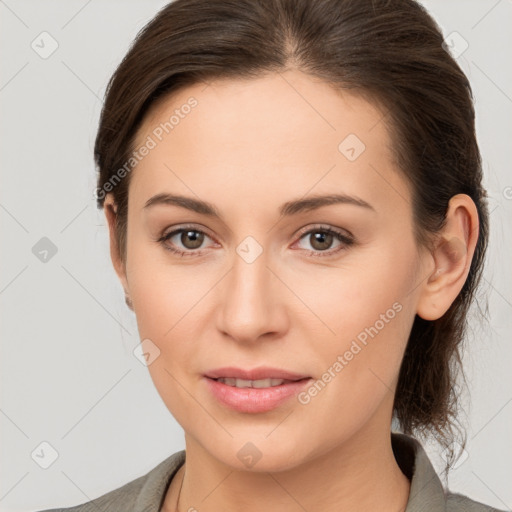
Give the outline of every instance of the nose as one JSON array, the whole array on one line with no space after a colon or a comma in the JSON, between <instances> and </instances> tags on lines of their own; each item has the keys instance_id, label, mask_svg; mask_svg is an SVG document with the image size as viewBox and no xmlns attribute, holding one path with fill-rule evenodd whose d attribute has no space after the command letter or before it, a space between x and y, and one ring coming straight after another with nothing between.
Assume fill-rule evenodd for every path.
<instances>
[{"instance_id":1,"label":"nose","mask_svg":"<svg viewBox=\"0 0 512 512\"><path fill-rule=\"evenodd\" d=\"M258 342L263 336L274 339L283 335L288 327L288 317L283 301L285 297L285 287L268 266L266 254L264 251L256 260L249 263L235 253L233 265L223 281L220 291L217 321L217 327L225 335L242 344Z\"/></svg>"}]
</instances>

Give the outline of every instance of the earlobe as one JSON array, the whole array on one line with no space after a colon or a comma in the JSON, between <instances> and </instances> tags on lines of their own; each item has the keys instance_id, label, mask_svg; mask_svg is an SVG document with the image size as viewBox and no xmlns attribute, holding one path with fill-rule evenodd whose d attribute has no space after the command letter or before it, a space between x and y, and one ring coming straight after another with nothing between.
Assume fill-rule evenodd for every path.
<instances>
[{"instance_id":1,"label":"earlobe","mask_svg":"<svg viewBox=\"0 0 512 512\"><path fill-rule=\"evenodd\" d=\"M104 203L104 209L109 231L110 249L111 260L115 271L123 286L125 295L129 297L129 290L126 275L125 266L122 260L119 249L117 239L116 225L117 213L117 205L114 200L113 196L110 192L106 197ZM126 304L130 307L128 303Z\"/></svg>"},{"instance_id":2,"label":"earlobe","mask_svg":"<svg viewBox=\"0 0 512 512\"><path fill-rule=\"evenodd\" d=\"M478 238L479 223L477 209L472 199L467 194L459 194L451 198L446 216L446 222L430 255L435 264L434 269L424 281L417 307L417 315L426 320L437 320L447 311L460 292L467 278Z\"/></svg>"}]
</instances>

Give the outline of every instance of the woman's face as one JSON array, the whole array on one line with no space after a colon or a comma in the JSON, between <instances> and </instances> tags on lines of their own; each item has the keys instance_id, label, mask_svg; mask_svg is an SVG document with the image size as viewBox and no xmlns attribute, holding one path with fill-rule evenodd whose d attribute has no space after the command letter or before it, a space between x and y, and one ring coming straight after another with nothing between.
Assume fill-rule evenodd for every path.
<instances>
[{"instance_id":1,"label":"woman's face","mask_svg":"<svg viewBox=\"0 0 512 512\"><path fill-rule=\"evenodd\" d=\"M225 80L188 87L154 105L137 134L136 148L147 146L133 172L129 195L126 268L121 278L132 299L143 346L148 353L151 378L167 407L186 432L187 442L228 465L241 468L254 465L254 471L281 471L367 436L388 436L393 399L400 364L419 300L419 283L426 277L425 254L414 245L411 192L393 162L382 111L366 101L347 92L340 93L303 73L291 71L248 81ZM255 382L264 389L235 388L236 381L214 381L205 375L236 377L235 370L213 372L228 367L244 370L271 368L267 373L248 375L254 377L284 378L277 370L293 373L288 380ZM336 196L345 200L312 202L313 198ZM157 200L166 195L187 198L180 200ZM202 202L210 206L194 208Z\"/></svg>"}]
</instances>

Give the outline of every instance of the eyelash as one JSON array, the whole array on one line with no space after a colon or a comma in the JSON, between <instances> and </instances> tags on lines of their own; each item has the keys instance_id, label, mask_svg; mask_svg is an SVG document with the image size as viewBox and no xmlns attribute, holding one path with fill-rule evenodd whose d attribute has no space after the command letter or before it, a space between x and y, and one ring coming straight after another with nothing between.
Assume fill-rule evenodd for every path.
<instances>
[{"instance_id":1,"label":"eyelash","mask_svg":"<svg viewBox=\"0 0 512 512\"><path fill-rule=\"evenodd\" d=\"M355 243L354 239L351 235L347 235L331 227L322 225L318 225L300 233L299 240L310 234L319 232L333 235L336 239L342 243L337 249L321 251L317 250L307 250L309 256L318 257L328 257L347 249ZM201 256L204 251L198 250L191 250L183 251L172 247L166 244L169 239L176 235L187 231L191 231L205 235L211 239L207 233L193 226L184 226L161 236L156 241L162 244L165 249L181 257L188 257Z\"/></svg>"}]
</instances>

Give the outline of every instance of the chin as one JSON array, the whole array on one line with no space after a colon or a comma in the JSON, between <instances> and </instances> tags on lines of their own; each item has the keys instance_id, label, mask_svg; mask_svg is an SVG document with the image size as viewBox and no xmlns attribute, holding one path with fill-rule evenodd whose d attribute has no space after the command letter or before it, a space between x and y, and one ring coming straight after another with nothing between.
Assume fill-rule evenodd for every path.
<instances>
[{"instance_id":1,"label":"chin","mask_svg":"<svg viewBox=\"0 0 512 512\"><path fill-rule=\"evenodd\" d=\"M210 439L202 446L212 456L224 464L238 471L248 471L257 473L270 472L279 472L292 469L305 461L308 455L302 451L298 453L297 446L301 445L300 440L289 436L277 436L272 440L264 438L269 433L267 429L265 434L256 436L246 435L238 435L232 431L234 437L226 443L219 442L212 444ZM286 437L287 442L283 441Z\"/></svg>"}]
</instances>

